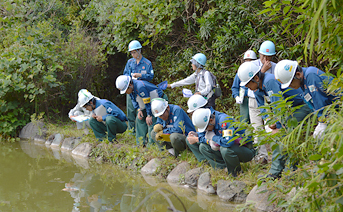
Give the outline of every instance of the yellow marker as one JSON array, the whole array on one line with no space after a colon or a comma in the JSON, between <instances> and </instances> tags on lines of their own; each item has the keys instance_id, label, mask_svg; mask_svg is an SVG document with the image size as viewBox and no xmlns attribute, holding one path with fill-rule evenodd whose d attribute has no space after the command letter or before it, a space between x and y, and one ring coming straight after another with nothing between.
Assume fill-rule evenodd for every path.
<instances>
[{"instance_id":1,"label":"yellow marker","mask_svg":"<svg viewBox=\"0 0 343 212\"><path fill-rule=\"evenodd\" d=\"M151 103L150 102L150 97L146 98L143 98L144 105L145 104Z\"/></svg>"},{"instance_id":2,"label":"yellow marker","mask_svg":"<svg viewBox=\"0 0 343 212\"><path fill-rule=\"evenodd\" d=\"M233 136L231 135L233 135L233 131L231 130L223 130L223 137Z\"/></svg>"}]
</instances>

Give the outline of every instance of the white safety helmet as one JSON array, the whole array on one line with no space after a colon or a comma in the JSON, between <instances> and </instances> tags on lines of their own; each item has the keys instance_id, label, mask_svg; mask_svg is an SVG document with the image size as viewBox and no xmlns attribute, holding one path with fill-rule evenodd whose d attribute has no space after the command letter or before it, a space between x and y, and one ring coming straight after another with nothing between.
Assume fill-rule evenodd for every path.
<instances>
[{"instance_id":1,"label":"white safety helmet","mask_svg":"<svg viewBox=\"0 0 343 212\"><path fill-rule=\"evenodd\" d=\"M128 48L130 52L134 50L141 49L142 47L139 41L135 40L134 40L130 42Z\"/></svg>"},{"instance_id":2,"label":"white safety helmet","mask_svg":"<svg viewBox=\"0 0 343 212\"><path fill-rule=\"evenodd\" d=\"M257 58L255 52L252 50L247 50L244 54L243 60L244 58L244 60L247 59L252 59L256 60Z\"/></svg>"},{"instance_id":3,"label":"white safety helmet","mask_svg":"<svg viewBox=\"0 0 343 212\"><path fill-rule=\"evenodd\" d=\"M85 89L81 89L78 94L78 101L80 105L80 107L82 107L90 101L90 100L94 98L94 97L89 91Z\"/></svg>"},{"instance_id":4,"label":"white safety helmet","mask_svg":"<svg viewBox=\"0 0 343 212\"><path fill-rule=\"evenodd\" d=\"M244 86L251 81L252 78L260 71L260 67L251 62L244 62L239 68L237 73L239 78L241 81L240 86Z\"/></svg>"},{"instance_id":5,"label":"white safety helmet","mask_svg":"<svg viewBox=\"0 0 343 212\"><path fill-rule=\"evenodd\" d=\"M153 100L152 98L151 106L151 110L154 116L157 117L161 116L164 113L168 106L168 102L165 99L161 98L154 98Z\"/></svg>"},{"instance_id":6,"label":"white safety helmet","mask_svg":"<svg viewBox=\"0 0 343 212\"><path fill-rule=\"evenodd\" d=\"M202 108L195 110L192 116L192 122L194 126L198 127L198 131L200 132L204 132L206 129L208 125L211 115L211 110L207 108Z\"/></svg>"},{"instance_id":7,"label":"white safety helmet","mask_svg":"<svg viewBox=\"0 0 343 212\"><path fill-rule=\"evenodd\" d=\"M193 112L193 111L198 109L206 105L208 101L201 95L192 95L187 102L188 108L190 108L186 111L189 113Z\"/></svg>"},{"instance_id":8,"label":"white safety helmet","mask_svg":"<svg viewBox=\"0 0 343 212\"><path fill-rule=\"evenodd\" d=\"M298 64L297 61L287 60L280 60L282 61L278 62L275 68L275 77L281 84L281 88L284 89L288 87L292 81L294 76L295 75Z\"/></svg>"},{"instance_id":9,"label":"white safety helmet","mask_svg":"<svg viewBox=\"0 0 343 212\"><path fill-rule=\"evenodd\" d=\"M131 80L130 76L125 75L121 75L117 77L116 82L116 87L119 91L120 89L120 94L124 94L128 88Z\"/></svg>"}]
</instances>

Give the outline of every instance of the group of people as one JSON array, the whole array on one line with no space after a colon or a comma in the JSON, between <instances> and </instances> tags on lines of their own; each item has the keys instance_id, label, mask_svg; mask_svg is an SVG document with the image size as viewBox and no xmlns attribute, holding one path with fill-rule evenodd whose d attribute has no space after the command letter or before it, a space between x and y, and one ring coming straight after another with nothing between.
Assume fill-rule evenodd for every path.
<instances>
[{"instance_id":1,"label":"group of people","mask_svg":"<svg viewBox=\"0 0 343 212\"><path fill-rule=\"evenodd\" d=\"M194 154L198 161L207 160L212 167L222 169L227 168L228 173L237 176L241 171L240 163L251 161L257 153L263 164L268 162L268 153L264 145L258 145L258 152L253 144L258 143L258 139L246 134L244 129L239 131L233 124L234 118L224 113L215 110L215 102L216 98L212 73L205 69L207 57L201 53L195 54L190 60L194 73L186 78L165 86L155 85L150 82L154 77L154 73L151 62L143 56L141 51L142 47L138 40L130 41L128 49L133 57L126 64L123 74L117 77L115 84L121 94L126 94L127 115L113 103L107 100L97 98L84 88L80 90L78 96L78 104L72 111L92 111L89 124L98 140L102 140L107 137L110 142L116 142L116 134L125 132L128 128L130 133L136 136L136 146L147 146L156 144L161 151L167 150L176 157L188 147ZM288 60L283 60L275 64L272 60L276 52L274 42L266 41L260 45L258 60L254 51L248 50L244 55L244 62L239 68L232 87L232 95L240 106L241 120L251 123L256 130L265 127L268 132L277 132L281 125L280 121L266 127L266 122L270 117L258 115L265 110L257 108L268 102L278 101L279 97L273 95L283 91L284 98L291 97L292 107L297 107L293 115L299 123L311 112L318 111L318 116L322 115L323 107L334 102L335 96L327 94L324 87L325 81L333 80L323 75L324 72L315 67L301 68L296 61ZM189 99L187 103L191 117L179 106L175 104L170 104L167 96L163 90L191 84L195 84L195 93ZM285 165L285 156L274 150L271 168L268 177L279 178ZM323 122L319 122L314 132L314 136L320 137L327 125ZM77 114L71 112L68 114L71 118Z\"/></svg>"}]
</instances>

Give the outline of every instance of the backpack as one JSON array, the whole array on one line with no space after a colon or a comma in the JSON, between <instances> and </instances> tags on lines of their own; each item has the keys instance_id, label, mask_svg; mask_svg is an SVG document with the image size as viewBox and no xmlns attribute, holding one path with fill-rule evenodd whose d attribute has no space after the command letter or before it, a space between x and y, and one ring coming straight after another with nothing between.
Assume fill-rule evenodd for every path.
<instances>
[{"instance_id":1,"label":"backpack","mask_svg":"<svg viewBox=\"0 0 343 212\"><path fill-rule=\"evenodd\" d=\"M222 93L219 83L218 83L215 75L211 72L210 71L204 69L205 72L204 73L206 72L207 71L209 72L212 80L211 84L212 86L213 96L216 98L220 97ZM202 77L203 81L205 81L204 79L204 75L203 73Z\"/></svg>"}]
</instances>

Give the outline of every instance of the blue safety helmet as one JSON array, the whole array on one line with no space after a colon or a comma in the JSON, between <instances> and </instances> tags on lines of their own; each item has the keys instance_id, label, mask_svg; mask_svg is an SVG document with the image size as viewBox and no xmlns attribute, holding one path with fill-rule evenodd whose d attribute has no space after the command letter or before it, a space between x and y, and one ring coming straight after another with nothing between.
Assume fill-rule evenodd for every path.
<instances>
[{"instance_id":1,"label":"blue safety helmet","mask_svg":"<svg viewBox=\"0 0 343 212\"><path fill-rule=\"evenodd\" d=\"M138 50L136 49L141 49L142 47L139 41L135 40L134 40L130 42L128 47L129 51Z\"/></svg>"},{"instance_id":2,"label":"blue safety helmet","mask_svg":"<svg viewBox=\"0 0 343 212\"><path fill-rule=\"evenodd\" d=\"M259 54L260 53L264 55L271 56L276 54L275 51L275 46L273 42L271 41L264 41L261 45L259 50Z\"/></svg>"},{"instance_id":3,"label":"blue safety helmet","mask_svg":"<svg viewBox=\"0 0 343 212\"><path fill-rule=\"evenodd\" d=\"M205 64L207 60L207 59L205 55L201 53L199 53L195 54L192 58L193 59L197 62L203 66L205 66Z\"/></svg>"}]
</instances>

